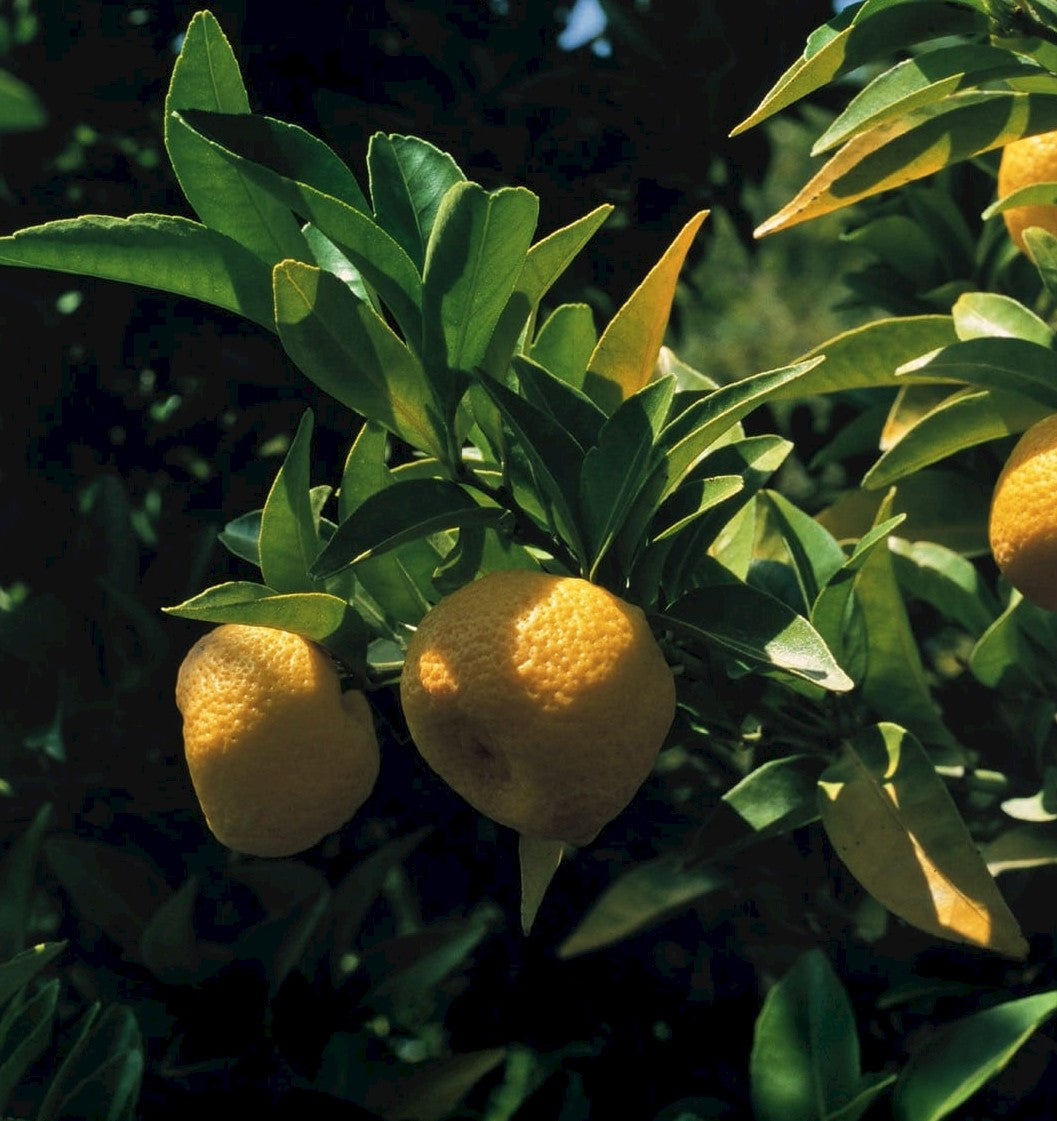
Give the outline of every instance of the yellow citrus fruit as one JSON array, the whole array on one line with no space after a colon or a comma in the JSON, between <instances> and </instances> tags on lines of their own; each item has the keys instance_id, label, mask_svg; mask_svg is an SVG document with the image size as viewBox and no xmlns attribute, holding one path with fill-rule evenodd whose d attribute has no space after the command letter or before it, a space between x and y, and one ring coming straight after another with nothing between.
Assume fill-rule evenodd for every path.
<instances>
[{"instance_id":1,"label":"yellow citrus fruit","mask_svg":"<svg viewBox=\"0 0 1057 1121\"><path fill-rule=\"evenodd\" d=\"M223 844L237 851L258 856L285 856L307 849L348 820L369 796L379 771L379 748L366 696L357 691L342 693L339 675L329 656L318 646L298 635L267 627L224 624L207 633L190 650L179 667L175 699L183 718L184 747L192 781L210 829Z\"/></svg>"},{"instance_id":2,"label":"yellow citrus fruit","mask_svg":"<svg viewBox=\"0 0 1057 1121\"><path fill-rule=\"evenodd\" d=\"M992 499L989 522L990 545L997 565L1012 585L1034 602L1051 610L1057 610L1057 413L1037 422L1026 431L1015 445L999 476Z\"/></svg>"},{"instance_id":3,"label":"yellow citrus fruit","mask_svg":"<svg viewBox=\"0 0 1057 1121\"><path fill-rule=\"evenodd\" d=\"M423 757L442 778L481 813L528 836L584 844L625 807L650 772L674 717L675 680L641 610L586 580L523 570L492 572L444 599L425 616L409 644L399 689L409 731Z\"/></svg>"},{"instance_id":4,"label":"yellow citrus fruit","mask_svg":"<svg viewBox=\"0 0 1057 1121\"><path fill-rule=\"evenodd\" d=\"M1038 183L1057 182L1057 130L1028 137L1012 142L1003 148L999 166L997 186L999 199L1018 189ZM1017 206L1001 213L1012 239L1023 253L1027 251L1022 232L1027 228L1040 227L1057 237L1057 205L1042 205Z\"/></svg>"}]
</instances>

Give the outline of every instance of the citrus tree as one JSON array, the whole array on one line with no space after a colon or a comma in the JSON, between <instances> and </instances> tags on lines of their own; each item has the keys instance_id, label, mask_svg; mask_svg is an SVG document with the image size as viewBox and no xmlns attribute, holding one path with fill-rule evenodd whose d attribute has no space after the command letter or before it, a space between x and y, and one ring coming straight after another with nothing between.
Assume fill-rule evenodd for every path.
<instances>
[{"instance_id":1,"label":"citrus tree","mask_svg":"<svg viewBox=\"0 0 1057 1121\"><path fill-rule=\"evenodd\" d=\"M484 814L520 834L520 926L527 936L563 854L591 842L627 806L655 766L688 782L691 827L587 901L552 950L561 960L604 949L729 889L754 853L810 832L825 838L835 886L849 872L855 906L841 911L851 937L876 943L893 920L931 937L1020 962L1032 949L997 874L1053 862L1053 616L989 568L988 511L1004 448L980 454L1057 411L1053 385L1053 234L1031 227L1023 235L1035 268L1014 268L1018 296L964 285L964 273L1003 277L1002 269L1027 264L1003 232L999 247L969 238L937 195L930 211L878 213L860 237L908 282L920 261L936 283L911 297L934 310L875 320L787 364L721 386L663 344L683 262L707 214L698 213L606 324L583 301L550 306L547 293L608 216L608 206L556 230L539 231L540 200L523 186L485 190L426 139L375 134L366 153L367 187L327 144L297 126L252 112L233 49L208 11L193 17L165 101L165 150L196 218L140 213L125 219L93 214L20 230L0 240L0 264L75 272L188 296L245 317L271 333L300 372L348 411L350 444L325 479L312 477L313 412L305 411L263 506L233 519L219 535L245 576L206 589L167 610L212 629L183 664L178 694L188 761L210 827L224 844L251 855L295 855L344 823L367 799L379 765L365 707L399 713L395 736L410 737L436 772ZM803 53L740 130L865 67L876 68L815 149L837 153L788 205L761 226L761 235L864 200L1057 125L1057 18L1046 8L932 0L867 0L817 30ZM757 1119L852 1118L889 1105L906 1119L945 1117L1007 1063L1057 1006L1057 992L1036 984L1012 1001L993 991L907 1061L864 1075L852 1005L829 960L810 948L768 988L747 1067ZM820 395L842 395L862 408L821 458L837 464L876 452L861 484L815 515L773 486L794 446L758 427L783 404ZM290 907L275 963L277 976L323 958L337 983L357 969L365 897L414 847L415 837L381 849L336 898L327 889ZM444 1117L504 1053L449 1054L408 1081L373 1066L366 1090L346 1094L386 1116ZM391 1009L427 989L486 935L495 917L479 915L396 953L398 982L374 961L370 995ZM195 981L211 953L190 919L199 885L189 880L152 917L136 949L164 977ZM332 1040L315 1084L340 1096L356 1040ZM1057 183L1013 191L998 209L1057 202ZM24 972L15 972L19 1015L31 1018ZM1010 579L1034 595L1034 584L1008 565Z\"/></svg>"}]
</instances>

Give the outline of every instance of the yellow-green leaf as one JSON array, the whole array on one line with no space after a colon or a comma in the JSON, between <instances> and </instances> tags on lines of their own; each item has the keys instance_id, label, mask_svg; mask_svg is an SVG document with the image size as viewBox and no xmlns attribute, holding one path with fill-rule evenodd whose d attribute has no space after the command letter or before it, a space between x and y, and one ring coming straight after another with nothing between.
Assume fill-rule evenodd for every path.
<instances>
[{"instance_id":1,"label":"yellow-green leaf","mask_svg":"<svg viewBox=\"0 0 1057 1121\"><path fill-rule=\"evenodd\" d=\"M584 388L609 413L618 403L645 386L652 378L667 325L679 274L693 239L708 213L706 209L698 213L688 221L669 247L606 327L590 358Z\"/></svg>"},{"instance_id":2,"label":"yellow-green leaf","mask_svg":"<svg viewBox=\"0 0 1057 1121\"><path fill-rule=\"evenodd\" d=\"M564 850L563 843L556 841L523 836L519 836L519 857L521 877L521 924L523 933L528 934L530 930L547 889L561 862Z\"/></svg>"},{"instance_id":3,"label":"yellow-green leaf","mask_svg":"<svg viewBox=\"0 0 1057 1121\"><path fill-rule=\"evenodd\" d=\"M864 731L847 743L841 757L825 771L819 782L819 805L822 822L835 850L862 886L896 915L924 931L1022 959L1029 949L950 795L918 740L896 724L882 723Z\"/></svg>"}]
</instances>

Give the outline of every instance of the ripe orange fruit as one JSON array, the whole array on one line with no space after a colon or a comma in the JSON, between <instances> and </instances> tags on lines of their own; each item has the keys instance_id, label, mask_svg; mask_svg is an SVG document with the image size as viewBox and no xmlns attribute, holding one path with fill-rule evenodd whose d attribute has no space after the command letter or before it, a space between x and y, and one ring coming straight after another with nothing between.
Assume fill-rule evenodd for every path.
<instances>
[{"instance_id":1,"label":"ripe orange fruit","mask_svg":"<svg viewBox=\"0 0 1057 1121\"><path fill-rule=\"evenodd\" d=\"M1036 422L1026 431L1015 445L999 476L993 495L989 521L989 536L992 553L999 568L1013 586L1034 602L1051 610L1057 610L1057 413Z\"/></svg>"},{"instance_id":2,"label":"ripe orange fruit","mask_svg":"<svg viewBox=\"0 0 1057 1121\"><path fill-rule=\"evenodd\" d=\"M997 185L998 197L1002 198L1020 188L1038 183L1057 182L1057 131L1030 136L1013 142L1003 148L999 166ZM1022 231L1031 227L1040 227L1057 236L1057 205L1026 205L1003 211L1002 216L1011 237L1021 251L1027 253Z\"/></svg>"},{"instance_id":3,"label":"ripe orange fruit","mask_svg":"<svg viewBox=\"0 0 1057 1121\"><path fill-rule=\"evenodd\" d=\"M490 573L441 601L422 620L409 645L401 679L401 700L410 733L423 757L447 783L483 814L528 836L584 845L627 805L652 768L675 714L675 680L641 610L586 580L523 570Z\"/></svg>"},{"instance_id":4,"label":"ripe orange fruit","mask_svg":"<svg viewBox=\"0 0 1057 1121\"><path fill-rule=\"evenodd\" d=\"M176 702L183 717L183 737L190 774L209 827L223 845L256 856L286 856L308 848L349 820L371 792L379 770L379 748L366 696L355 691L342 694L339 675L329 656L318 646L298 635L267 627L225 624L204 635L185 656L177 677Z\"/></svg>"}]
</instances>

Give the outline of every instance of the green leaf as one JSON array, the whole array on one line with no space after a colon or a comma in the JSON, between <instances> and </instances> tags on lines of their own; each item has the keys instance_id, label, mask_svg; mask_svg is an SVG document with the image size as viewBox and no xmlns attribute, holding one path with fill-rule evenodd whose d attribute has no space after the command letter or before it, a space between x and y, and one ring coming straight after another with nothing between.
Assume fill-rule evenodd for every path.
<instances>
[{"instance_id":1,"label":"green leaf","mask_svg":"<svg viewBox=\"0 0 1057 1121\"><path fill-rule=\"evenodd\" d=\"M154 913L144 928L140 942L140 956L144 964L163 984L186 985L198 982L230 961L234 955L230 948L216 943L199 944L194 919L199 890L199 879L192 875Z\"/></svg>"},{"instance_id":2,"label":"green leaf","mask_svg":"<svg viewBox=\"0 0 1057 1121\"><path fill-rule=\"evenodd\" d=\"M449 189L438 209L426 251L423 279L424 356L431 368L470 374L483 362L492 334L522 272L538 216L538 197L524 188L503 188L490 193L476 184L461 180Z\"/></svg>"},{"instance_id":3,"label":"green leaf","mask_svg":"<svg viewBox=\"0 0 1057 1121\"><path fill-rule=\"evenodd\" d=\"M287 257L307 257L308 249L297 223L288 208L263 191L232 166L177 116L176 111L203 110L250 117L249 103L237 62L229 43L212 13L200 11L192 17L172 73L164 109L165 144L174 171L186 198L205 225L239 243L270 266Z\"/></svg>"},{"instance_id":4,"label":"green leaf","mask_svg":"<svg viewBox=\"0 0 1057 1121\"><path fill-rule=\"evenodd\" d=\"M597 444L588 451L581 466L579 499L588 546L588 579L593 579L646 481L655 460L654 447L674 393L674 378L666 377L632 393L616 409L599 433Z\"/></svg>"},{"instance_id":5,"label":"green leaf","mask_svg":"<svg viewBox=\"0 0 1057 1121\"><path fill-rule=\"evenodd\" d=\"M1008 296L989 292L972 292L961 295L952 308L952 319L959 339L964 341L973 338L998 336L1018 338L1045 347L1053 347L1056 335L1053 329L1041 318L1018 301Z\"/></svg>"},{"instance_id":6,"label":"green leaf","mask_svg":"<svg viewBox=\"0 0 1057 1121\"><path fill-rule=\"evenodd\" d=\"M553 506L557 531L582 561L586 558L586 548L581 538L579 526L579 477L583 455L579 445L563 426L497 381L485 379L480 383L500 411L504 420L514 434L518 447L530 460L543 496Z\"/></svg>"},{"instance_id":7,"label":"green leaf","mask_svg":"<svg viewBox=\"0 0 1057 1121\"><path fill-rule=\"evenodd\" d=\"M502 378L520 337L536 312L541 299L614 209L612 205L606 203L565 227L555 231L531 246L514 289L503 310L488 347L482 367L491 377Z\"/></svg>"},{"instance_id":8,"label":"green leaf","mask_svg":"<svg viewBox=\"0 0 1057 1121\"><path fill-rule=\"evenodd\" d=\"M300 171L297 162L308 135L292 126L266 118L250 118L257 126L249 129L244 118L190 112L176 116L189 129L193 128L216 157L233 168L262 193L313 223L346 257L389 307L409 347L416 350L420 342L422 287L418 269L395 240L373 221L349 172L332 189L355 197L349 202L286 173ZM318 176L325 184L338 177L329 162ZM302 250L284 255L303 261L310 260L307 243ZM318 156L311 154L306 160L309 174L317 171ZM274 160L275 168L253 161L266 158ZM324 149L335 162L338 158Z\"/></svg>"},{"instance_id":9,"label":"green leaf","mask_svg":"<svg viewBox=\"0 0 1057 1121\"><path fill-rule=\"evenodd\" d=\"M758 227L754 235L760 237L837 210L874 195L923 177L944 167L1007 144L1026 134L1057 129L1057 95L1000 91L969 90L949 95L937 103L912 111L896 121L884 123L849 140L788 204Z\"/></svg>"},{"instance_id":10,"label":"green leaf","mask_svg":"<svg viewBox=\"0 0 1057 1121\"><path fill-rule=\"evenodd\" d=\"M662 623L693 641L715 646L737 659L744 659L753 664L779 670L828 690L841 692L853 689L854 683L836 662L826 645L810 623L778 599L751 586L733 581L720 585L698 588L681 597L659 616Z\"/></svg>"},{"instance_id":11,"label":"green leaf","mask_svg":"<svg viewBox=\"0 0 1057 1121\"><path fill-rule=\"evenodd\" d=\"M388 440L385 430L380 424L368 421L361 428L351 446L343 468L343 472L338 494L339 523L345 520L370 496L390 485L393 481L391 473L386 464Z\"/></svg>"},{"instance_id":12,"label":"green leaf","mask_svg":"<svg viewBox=\"0 0 1057 1121\"><path fill-rule=\"evenodd\" d=\"M37 871L42 839L52 820L52 806L48 802L37 810L32 821L11 843L0 862L0 960L7 960L23 950L37 878Z\"/></svg>"},{"instance_id":13,"label":"green leaf","mask_svg":"<svg viewBox=\"0 0 1057 1121\"><path fill-rule=\"evenodd\" d=\"M1045 688L1037 673L1030 641L1021 626L1022 607L1027 601L1016 591L1006 607L978 639L970 655L969 668L975 678L988 688L996 688L1005 683L1007 678L1029 683L1032 688L1040 691Z\"/></svg>"},{"instance_id":14,"label":"green leaf","mask_svg":"<svg viewBox=\"0 0 1057 1121\"><path fill-rule=\"evenodd\" d=\"M841 757L826 770L819 783L820 812L827 835L846 866L867 891L890 910L915 927L943 938L965 942L1020 959L1028 953L1027 945L941 779L916 738L895 724L883 723L866 730L847 742Z\"/></svg>"},{"instance_id":15,"label":"green leaf","mask_svg":"<svg viewBox=\"0 0 1057 1121\"><path fill-rule=\"evenodd\" d=\"M271 627L298 634L329 647L341 636L360 629L355 613L342 598L323 592L279 594L267 586L243 581L233 581L211 587L179 605L162 609L165 613L179 617L220 624L229 623Z\"/></svg>"},{"instance_id":16,"label":"green leaf","mask_svg":"<svg viewBox=\"0 0 1057 1121\"><path fill-rule=\"evenodd\" d=\"M448 447L439 402L421 364L370 305L358 300L340 280L325 271L294 261L285 261L274 269L275 316L282 344L307 377L342 404L433 456L444 459Z\"/></svg>"},{"instance_id":17,"label":"green leaf","mask_svg":"<svg viewBox=\"0 0 1057 1121\"><path fill-rule=\"evenodd\" d=\"M128 218L89 215L33 226L0 239L0 264L45 269L131 283L197 299L241 315L274 332L275 328L268 269L258 258L229 237L182 217L139 213Z\"/></svg>"},{"instance_id":18,"label":"green leaf","mask_svg":"<svg viewBox=\"0 0 1057 1121\"><path fill-rule=\"evenodd\" d=\"M1005 49L981 43L971 43L942 47L916 55L885 71L866 85L815 142L810 154L817 155L833 149L860 132L928 104L934 103L962 88L1001 78L1044 73L1038 66L1027 62Z\"/></svg>"},{"instance_id":19,"label":"green leaf","mask_svg":"<svg viewBox=\"0 0 1057 1121\"><path fill-rule=\"evenodd\" d=\"M597 343L597 337L592 310L588 304L564 304L553 310L540 328L528 352L534 362L545 368L573 388L582 389L589 359Z\"/></svg>"},{"instance_id":20,"label":"green leaf","mask_svg":"<svg viewBox=\"0 0 1057 1121\"><path fill-rule=\"evenodd\" d=\"M547 890L560 865L564 851L563 842L520 835L518 839L521 893L520 908L521 931L525 936L529 933Z\"/></svg>"},{"instance_id":21,"label":"green leaf","mask_svg":"<svg viewBox=\"0 0 1057 1121\"><path fill-rule=\"evenodd\" d=\"M999 1004L954 1022L916 1051L900 1074L893 1095L893 1116L896 1121L938 1121L947 1116L1010 1062L1017 1051L1037 1029L1057 1008L1057 992L1046 992Z\"/></svg>"},{"instance_id":22,"label":"green leaf","mask_svg":"<svg viewBox=\"0 0 1057 1121\"><path fill-rule=\"evenodd\" d=\"M942 615L974 637L979 637L993 622L999 611L999 605L979 569L970 561L951 550L932 542L909 543L895 536L889 542L894 568L899 584L914 598L929 604Z\"/></svg>"},{"instance_id":23,"label":"green leaf","mask_svg":"<svg viewBox=\"0 0 1057 1121\"><path fill-rule=\"evenodd\" d=\"M889 548L881 547L873 550L856 573L854 590L866 631L867 665L861 686L864 699L879 713L899 721L930 745L950 751L960 751L953 737L941 720L936 702L932 698L919 651L896 578ZM890 517L894 495L891 491L878 512L875 525Z\"/></svg>"},{"instance_id":24,"label":"green leaf","mask_svg":"<svg viewBox=\"0 0 1057 1121\"><path fill-rule=\"evenodd\" d=\"M449 189L466 178L452 157L427 142L416 137L377 133L370 138L367 159L375 220L399 243L421 272L424 264L426 249L441 201Z\"/></svg>"},{"instance_id":25,"label":"green leaf","mask_svg":"<svg viewBox=\"0 0 1057 1121\"><path fill-rule=\"evenodd\" d=\"M767 490L762 493L781 537L792 559L805 610L812 609L822 589L846 563L846 557L840 545L824 527L776 491Z\"/></svg>"},{"instance_id":26,"label":"green leaf","mask_svg":"<svg viewBox=\"0 0 1057 1121\"><path fill-rule=\"evenodd\" d=\"M8 1001L63 952L67 945L66 941L40 943L24 950L8 960L0 962L0 1007Z\"/></svg>"},{"instance_id":27,"label":"green leaf","mask_svg":"<svg viewBox=\"0 0 1057 1121\"><path fill-rule=\"evenodd\" d=\"M141 935L154 910L171 896L171 892L161 875L143 859L121 848L68 835L51 837L44 842L44 851L49 865L81 917L96 926L134 958L138 951Z\"/></svg>"},{"instance_id":28,"label":"green leaf","mask_svg":"<svg viewBox=\"0 0 1057 1121\"><path fill-rule=\"evenodd\" d=\"M91 1118L95 1121L133 1121L145 1064L143 1041L135 1016L129 1008L119 1005L110 1006L100 1015L97 1003L82 1018L79 1032L51 1082L36 1115L36 1121L62 1121L67 1118Z\"/></svg>"},{"instance_id":29,"label":"green leaf","mask_svg":"<svg viewBox=\"0 0 1057 1121\"><path fill-rule=\"evenodd\" d=\"M320 549L320 540L310 500L310 450L313 425L313 412L309 408L303 414L284 461L271 487L262 513L259 541L260 567L265 584L276 593L283 594L315 591L315 581L307 574Z\"/></svg>"},{"instance_id":30,"label":"green leaf","mask_svg":"<svg viewBox=\"0 0 1057 1121\"><path fill-rule=\"evenodd\" d=\"M239 516L226 524L223 530L218 535L218 540L234 555L260 568L259 540L262 514L262 510L255 510Z\"/></svg>"},{"instance_id":31,"label":"green leaf","mask_svg":"<svg viewBox=\"0 0 1057 1121\"><path fill-rule=\"evenodd\" d=\"M457 1112L460 1104L472 1088L504 1060L508 1048L500 1047L458 1054L438 1059L426 1060L410 1068L406 1063L398 1073L370 1080L362 1099L364 1105L384 1121L443 1121Z\"/></svg>"},{"instance_id":32,"label":"green leaf","mask_svg":"<svg viewBox=\"0 0 1057 1121\"><path fill-rule=\"evenodd\" d=\"M863 477L861 485L868 490L886 487L954 454L979 444L1021 432L1053 410L1032 397L1012 392L968 389L948 395L915 423L872 466ZM995 370L995 382L999 380L999 372Z\"/></svg>"},{"instance_id":33,"label":"green leaf","mask_svg":"<svg viewBox=\"0 0 1057 1121\"><path fill-rule=\"evenodd\" d=\"M654 375L660 349L664 339L678 278L690 246L709 211L701 211L688 221L658 261L605 328L589 360L584 383L585 391L608 413L612 413L621 402L645 387Z\"/></svg>"},{"instance_id":34,"label":"green leaf","mask_svg":"<svg viewBox=\"0 0 1057 1121\"><path fill-rule=\"evenodd\" d=\"M22 995L9 1005L0 1023L0 1110L5 1107L13 1091L28 1070L44 1053L51 1039L60 985L57 978L44 984L28 999Z\"/></svg>"},{"instance_id":35,"label":"green leaf","mask_svg":"<svg viewBox=\"0 0 1057 1121\"><path fill-rule=\"evenodd\" d=\"M47 113L37 94L28 86L6 70L0 70L0 133L8 133L30 131L40 128L47 123Z\"/></svg>"},{"instance_id":36,"label":"green leaf","mask_svg":"<svg viewBox=\"0 0 1057 1121\"><path fill-rule=\"evenodd\" d=\"M319 578L332 575L348 565L355 565L411 541L442 531L474 525L498 525L508 520L508 512L497 506L481 506L458 484L440 479L421 478L399 481L369 496L339 525L338 530L319 556L312 571Z\"/></svg>"},{"instance_id":37,"label":"green leaf","mask_svg":"<svg viewBox=\"0 0 1057 1121\"><path fill-rule=\"evenodd\" d=\"M801 827L817 820L819 814L816 795L816 787L821 767L820 761L816 757L804 755L792 755L768 761L756 768L727 791L721 799L756 833L769 836Z\"/></svg>"},{"instance_id":38,"label":"green leaf","mask_svg":"<svg viewBox=\"0 0 1057 1121\"><path fill-rule=\"evenodd\" d=\"M871 1100L896 1078L864 1080L861 1072L858 1033L851 1004L846 991L821 951L808 950L768 993L755 1026L753 1046L750 1056L750 1087L755 1121L851 1121L865 1111Z\"/></svg>"},{"instance_id":39,"label":"green leaf","mask_svg":"<svg viewBox=\"0 0 1057 1121\"><path fill-rule=\"evenodd\" d=\"M715 869L703 867L688 868L675 856L664 856L637 865L622 873L598 897L558 948L558 958L566 959L615 944L663 920L691 901L718 889L726 884L726 875Z\"/></svg>"},{"instance_id":40,"label":"green leaf","mask_svg":"<svg viewBox=\"0 0 1057 1121\"><path fill-rule=\"evenodd\" d=\"M1022 870L1051 865L1057 862L1057 832L1047 825L1030 824L1013 826L1001 833L982 848L982 854L992 875L996 877L1008 871ZM1051 820L1057 819L1057 815L1049 815Z\"/></svg>"},{"instance_id":41,"label":"green leaf","mask_svg":"<svg viewBox=\"0 0 1057 1121\"><path fill-rule=\"evenodd\" d=\"M527 401L568 431L583 451L592 448L597 444L607 417L590 398L540 365L522 356L515 356L513 364L521 391Z\"/></svg>"},{"instance_id":42,"label":"green leaf","mask_svg":"<svg viewBox=\"0 0 1057 1121\"><path fill-rule=\"evenodd\" d=\"M1057 239L1047 231L1040 228L1031 227L1024 231L1023 236L1029 255L1036 267L1047 291L1051 298L1057 295Z\"/></svg>"},{"instance_id":43,"label":"green leaf","mask_svg":"<svg viewBox=\"0 0 1057 1121\"><path fill-rule=\"evenodd\" d=\"M751 115L734 128L732 136L745 131L839 77L869 62L903 50L907 44L950 34L965 34L984 29L978 14L950 4L897 0L874 1L857 8L853 13L841 13L815 31L803 55L779 79Z\"/></svg>"}]
</instances>

